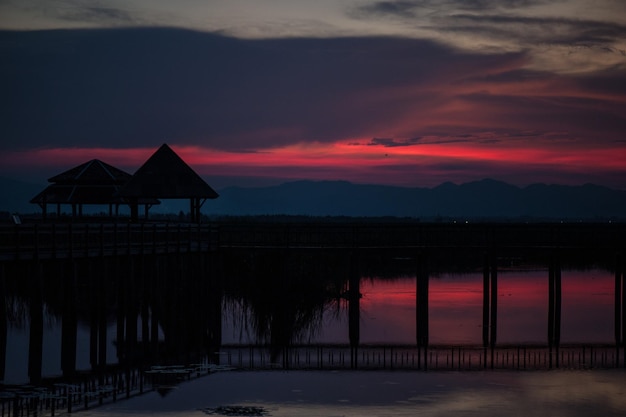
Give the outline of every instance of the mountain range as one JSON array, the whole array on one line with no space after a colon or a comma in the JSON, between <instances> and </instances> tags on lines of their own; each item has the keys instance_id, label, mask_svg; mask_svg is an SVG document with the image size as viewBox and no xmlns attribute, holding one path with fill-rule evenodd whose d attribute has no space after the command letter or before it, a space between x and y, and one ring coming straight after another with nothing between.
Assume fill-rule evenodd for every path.
<instances>
[{"instance_id":1,"label":"mountain range","mask_svg":"<svg viewBox=\"0 0 626 417\"><path fill-rule=\"evenodd\" d=\"M591 184L576 186L538 184L520 187L489 179L456 185L448 182L433 188L413 188L382 185L356 184L343 181L296 181L274 186L258 187L228 187L217 190L221 197L206 202L201 210L204 214L220 216L225 215L238 216L259 215L319 216L378 217L408 217L429 220L444 218L465 219L534 219L557 220L602 220L607 219L626 220L626 192ZM38 212L38 207L27 202L44 187L0 177L0 211L27 213ZM162 204L153 208L151 212L164 212L175 213L189 211L187 200L162 200Z\"/></svg>"}]
</instances>

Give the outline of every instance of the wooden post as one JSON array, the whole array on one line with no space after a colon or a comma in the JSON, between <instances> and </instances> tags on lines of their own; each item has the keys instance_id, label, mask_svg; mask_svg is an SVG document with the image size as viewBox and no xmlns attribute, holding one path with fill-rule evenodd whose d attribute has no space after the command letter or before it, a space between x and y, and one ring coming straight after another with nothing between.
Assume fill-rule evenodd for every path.
<instances>
[{"instance_id":1,"label":"wooden post","mask_svg":"<svg viewBox=\"0 0 626 417\"><path fill-rule=\"evenodd\" d=\"M626 270L623 257L622 259L621 276L621 287L622 291L621 302L622 317L621 319L622 327L622 331L621 340L623 351L623 359L625 369L626 367Z\"/></svg>"},{"instance_id":2,"label":"wooden post","mask_svg":"<svg viewBox=\"0 0 626 417\"><path fill-rule=\"evenodd\" d=\"M416 330L418 353L418 369L421 369L422 351L423 348L423 361L424 369L427 369L427 357L429 338L429 278L427 263L427 256L424 249L421 249L417 256L416 294Z\"/></svg>"},{"instance_id":3,"label":"wooden post","mask_svg":"<svg viewBox=\"0 0 626 417\"><path fill-rule=\"evenodd\" d=\"M559 368L559 356L560 340L561 318L561 301L562 297L561 280L561 272L560 257L557 252L555 255L555 270L554 274L555 294L554 325L554 340L556 356L556 367Z\"/></svg>"},{"instance_id":4,"label":"wooden post","mask_svg":"<svg viewBox=\"0 0 626 417\"><path fill-rule=\"evenodd\" d=\"M141 280L142 295L140 300L141 306L141 317L142 335L143 357L147 359L150 355L150 321L149 309L150 291L149 278L147 272L147 262L154 262L154 258L145 256L142 249L142 254L140 255L141 265L140 264L141 272L140 278ZM142 237L143 235L143 229L142 231ZM143 243L143 236L142 241Z\"/></svg>"},{"instance_id":5,"label":"wooden post","mask_svg":"<svg viewBox=\"0 0 626 417\"><path fill-rule=\"evenodd\" d=\"M351 254L349 276L348 300L349 320L349 335L351 362L351 368L355 370L358 366L358 348L360 341L360 300L361 296L360 291L359 256L358 253L352 252Z\"/></svg>"},{"instance_id":6,"label":"wooden post","mask_svg":"<svg viewBox=\"0 0 626 417\"><path fill-rule=\"evenodd\" d=\"M488 352L490 329L489 322L490 324L490 267L489 254L487 251L484 255L483 268L483 318L482 323L483 355L483 367L487 369L488 357Z\"/></svg>"},{"instance_id":7,"label":"wooden post","mask_svg":"<svg viewBox=\"0 0 626 417\"><path fill-rule=\"evenodd\" d=\"M208 303L209 312L208 323L208 346L207 346L212 363L219 364L220 356L217 352L219 351L222 341L222 309L223 287L221 277L221 271L218 265L219 255L216 253L207 254L209 265L209 285L208 290L209 294Z\"/></svg>"},{"instance_id":8,"label":"wooden post","mask_svg":"<svg viewBox=\"0 0 626 417\"><path fill-rule=\"evenodd\" d=\"M117 307L116 316L117 322L116 345L118 362L121 364L125 363L126 354L124 345L125 335L125 304L128 302L126 298L125 287L126 283L121 275L120 261L119 257L115 257L114 260L115 264L116 290Z\"/></svg>"},{"instance_id":9,"label":"wooden post","mask_svg":"<svg viewBox=\"0 0 626 417\"><path fill-rule=\"evenodd\" d=\"M63 295L62 329L61 346L61 366L64 377L72 377L76 370L77 336L78 323L77 319L76 296L76 266L74 260L69 259L65 264L64 272L62 277Z\"/></svg>"},{"instance_id":10,"label":"wooden post","mask_svg":"<svg viewBox=\"0 0 626 417\"><path fill-rule=\"evenodd\" d=\"M7 312L6 297L5 275L6 273L4 263L0 263L0 380L5 380L6 362L6 358L8 335L8 324L6 310Z\"/></svg>"},{"instance_id":11,"label":"wooden post","mask_svg":"<svg viewBox=\"0 0 626 417\"><path fill-rule=\"evenodd\" d=\"M28 362L28 375L31 384L36 385L41 381L42 375L43 332L43 277L42 263L38 262L35 266L36 270L32 277L33 284L31 288L30 317L30 328L29 351Z\"/></svg>"},{"instance_id":12,"label":"wooden post","mask_svg":"<svg viewBox=\"0 0 626 417\"><path fill-rule=\"evenodd\" d=\"M98 263L100 266L99 270L92 277L97 280L97 286L98 290L97 299L98 343L98 368L101 379L106 368L107 356L107 290L107 274L107 265L104 258L100 258Z\"/></svg>"},{"instance_id":13,"label":"wooden post","mask_svg":"<svg viewBox=\"0 0 626 417\"><path fill-rule=\"evenodd\" d=\"M488 253L484 253L483 280L483 317L482 326L483 334L482 332L483 346L485 349L485 356L486 354L486 349L489 344L489 337L490 301L490 294L489 290L490 286L490 280L489 257ZM486 368L486 357L484 364Z\"/></svg>"},{"instance_id":14,"label":"wooden post","mask_svg":"<svg viewBox=\"0 0 626 417\"><path fill-rule=\"evenodd\" d=\"M495 363L494 360L494 354L497 341L497 318L498 296L498 285L497 262L497 258L494 250L492 249L490 257L490 267L491 271L490 282L491 287L490 306L490 344L491 368L494 368Z\"/></svg>"},{"instance_id":15,"label":"wooden post","mask_svg":"<svg viewBox=\"0 0 626 417\"><path fill-rule=\"evenodd\" d=\"M555 353L554 359L556 367L559 367L560 324L561 318L561 269L558 251L554 250L550 257L549 269L548 320L548 334L549 356L549 367L551 368L553 364L553 348Z\"/></svg>"},{"instance_id":16,"label":"wooden post","mask_svg":"<svg viewBox=\"0 0 626 417\"><path fill-rule=\"evenodd\" d=\"M128 273L125 285L126 301L125 305L126 327L125 343L126 349L126 355L127 363L130 364L136 354L137 336L137 319L138 317L137 308L134 295L136 290L135 281L135 262L132 256L129 259Z\"/></svg>"},{"instance_id":17,"label":"wooden post","mask_svg":"<svg viewBox=\"0 0 626 417\"><path fill-rule=\"evenodd\" d=\"M621 322L622 318L622 280L621 261L618 256L616 260L615 273L614 308L615 315L614 318L615 341L617 349L619 353L619 350L622 339L622 326Z\"/></svg>"},{"instance_id":18,"label":"wooden post","mask_svg":"<svg viewBox=\"0 0 626 417\"><path fill-rule=\"evenodd\" d=\"M554 340L554 318L555 302L554 293L555 287L554 285L555 277L553 260L550 259L548 275L549 284L548 291L548 330L549 362L549 367L552 368L552 352Z\"/></svg>"},{"instance_id":19,"label":"wooden post","mask_svg":"<svg viewBox=\"0 0 626 417\"><path fill-rule=\"evenodd\" d=\"M98 337L99 333L98 329L99 323L99 303L100 303L98 291L99 289L97 276L93 276L96 272L93 267L93 263L88 261L87 264L89 278L88 283L90 304L89 302L90 332L90 363L92 371L97 371L98 367Z\"/></svg>"}]
</instances>

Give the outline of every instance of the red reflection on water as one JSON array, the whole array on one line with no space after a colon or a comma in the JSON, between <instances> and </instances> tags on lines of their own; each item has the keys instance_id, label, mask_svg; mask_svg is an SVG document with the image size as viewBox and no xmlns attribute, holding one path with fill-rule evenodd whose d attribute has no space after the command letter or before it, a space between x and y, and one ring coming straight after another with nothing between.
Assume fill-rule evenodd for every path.
<instances>
[{"instance_id":1,"label":"red reflection on water","mask_svg":"<svg viewBox=\"0 0 626 417\"><path fill-rule=\"evenodd\" d=\"M562 278L561 343L613 343L614 276L610 272L598 269L585 271L562 271ZM483 276L478 273L463 275L445 274L430 278L429 289L429 338L431 344L482 344ZM498 274L498 320L497 343L547 343L548 321L548 270L531 271L503 271ZM415 343L416 327L416 287L415 278L405 277L394 280L364 279L361 284L361 343Z\"/></svg>"},{"instance_id":2,"label":"red reflection on water","mask_svg":"<svg viewBox=\"0 0 626 417\"><path fill-rule=\"evenodd\" d=\"M482 340L482 300L483 296L482 275L477 274L459 275L444 274L437 277L431 277L429 285L429 341L433 344L479 344Z\"/></svg>"},{"instance_id":3,"label":"red reflection on water","mask_svg":"<svg viewBox=\"0 0 626 417\"><path fill-rule=\"evenodd\" d=\"M361 316L360 339L361 343L416 343L416 311L415 307L416 293L415 278L403 277L394 280L368 279L362 279L360 286L360 291L363 295L360 304Z\"/></svg>"},{"instance_id":4,"label":"red reflection on water","mask_svg":"<svg viewBox=\"0 0 626 417\"><path fill-rule=\"evenodd\" d=\"M561 343L580 342L580 337L584 336L584 342L605 343L614 343L615 339L614 331L615 285L615 278L612 273L600 270L592 270L588 271L564 271L562 281L563 298L562 303Z\"/></svg>"}]
</instances>

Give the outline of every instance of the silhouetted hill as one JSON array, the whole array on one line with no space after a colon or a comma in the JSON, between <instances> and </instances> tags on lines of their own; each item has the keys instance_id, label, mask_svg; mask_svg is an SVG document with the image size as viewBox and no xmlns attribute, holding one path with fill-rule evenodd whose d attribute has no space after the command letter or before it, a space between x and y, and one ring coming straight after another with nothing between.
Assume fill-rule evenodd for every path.
<instances>
[{"instance_id":1,"label":"silhouetted hill","mask_svg":"<svg viewBox=\"0 0 626 417\"><path fill-rule=\"evenodd\" d=\"M40 212L39 206L28 203L35 195L45 188L46 184L35 184L3 177L0 177L0 211L15 212L23 213Z\"/></svg>"},{"instance_id":2,"label":"silhouetted hill","mask_svg":"<svg viewBox=\"0 0 626 417\"><path fill-rule=\"evenodd\" d=\"M375 216L417 217L426 219L443 218L470 218L474 219L509 218L519 219L526 218L584 220L619 218L626 219L626 192L594 185L570 186L535 184L522 188L494 180L486 179L459 185L445 183L433 188L410 188L374 185L354 184L342 181L298 181L270 187L254 188L231 187L220 190L220 199L207 202L207 211L213 214L244 215L281 215L340 216Z\"/></svg>"},{"instance_id":3,"label":"silhouetted hill","mask_svg":"<svg viewBox=\"0 0 626 417\"><path fill-rule=\"evenodd\" d=\"M575 186L536 184L520 187L489 179L458 185L448 182L433 188L412 188L378 185L356 184L343 181L296 181L268 187L229 187L218 190L220 198L205 202L202 212L206 214L238 216L259 215L381 217L410 217L428 220L451 218L457 219L574 220L626 219L626 192L590 184ZM0 211L27 213L40 211L38 207L27 202L46 186L32 184L0 177ZM161 205L152 208L151 213L175 213L189 211L188 202L184 200L163 200Z\"/></svg>"}]
</instances>

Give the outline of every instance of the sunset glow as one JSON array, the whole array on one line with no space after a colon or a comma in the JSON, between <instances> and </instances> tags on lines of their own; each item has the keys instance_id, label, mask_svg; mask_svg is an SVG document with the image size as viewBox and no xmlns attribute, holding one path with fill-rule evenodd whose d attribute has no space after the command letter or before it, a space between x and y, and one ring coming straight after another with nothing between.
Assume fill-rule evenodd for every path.
<instances>
[{"instance_id":1,"label":"sunset glow","mask_svg":"<svg viewBox=\"0 0 626 417\"><path fill-rule=\"evenodd\" d=\"M79 2L63 7L34 0L28 9L15 2L0 5L0 50L8 63L0 68L0 77L8 81L0 99L0 176L41 181L95 157L132 173L162 144L167 143L215 188L259 182L275 184L293 180L333 180L402 186L434 187L448 181L459 184L488 178L521 186L537 183L573 185L594 184L626 191L626 104L624 40L626 21L620 1L600 0L587 4L579 0L512 1L401 1L291 2L289 8L277 0L237 7L238 2L215 2L201 8L194 2L183 2L175 8L163 3L138 0L102 7L89 7Z\"/></svg>"},{"instance_id":2,"label":"sunset glow","mask_svg":"<svg viewBox=\"0 0 626 417\"><path fill-rule=\"evenodd\" d=\"M473 166L473 179L486 178L505 168L519 176L514 182L523 186L538 179L532 177L533 171L561 173L585 173L594 172L599 175L626 171L623 162L626 158L626 147L574 149L551 145L541 148L529 146L522 140L508 142L499 147L495 147L488 143L472 143L460 141L440 142L433 138L424 138L419 144L385 146L373 143L371 139L354 139L333 143L302 143L280 147L253 150L248 152L230 152L224 150L184 146L173 146L174 150L191 166L210 182L211 176L229 176L254 175L284 179L347 180L359 183L377 183L407 186L434 186L440 184L442 178L455 178L458 174L458 168L450 168L451 164ZM35 165L45 169L51 176L91 159L99 159L132 173L153 153L155 149L143 148L120 149L108 148L55 148L16 152L6 152L0 155L0 163L6 167L18 168L25 165ZM485 134L485 139L493 135Z\"/></svg>"}]
</instances>

